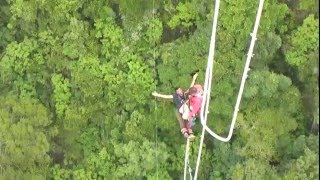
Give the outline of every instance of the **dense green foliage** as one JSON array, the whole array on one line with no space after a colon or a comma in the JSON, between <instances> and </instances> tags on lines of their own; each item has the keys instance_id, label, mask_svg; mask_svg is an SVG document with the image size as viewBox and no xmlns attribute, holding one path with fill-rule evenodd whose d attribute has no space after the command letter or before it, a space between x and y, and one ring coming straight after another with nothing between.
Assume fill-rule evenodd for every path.
<instances>
[{"instance_id":1,"label":"dense green foliage","mask_svg":"<svg viewBox=\"0 0 320 180\"><path fill-rule=\"evenodd\" d=\"M186 89L191 82L190 72L199 69L198 83L203 83L208 53L214 4L214 0L118 0L83 0L0 0L0 179L181 179L183 174L185 141L182 136L170 101L156 100L150 93L155 90L170 95L176 85ZM318 84L319 70L319 32L318 1L309 0L299 1L268 0L265 4L251 66L242 101L233 138L229 143L222 143L206 135L199 175L200 179L319 179L319 88ZM208 124L215 132L225 136L228 132L249 44L256 13L258 1L240 0L224 0L221 4L218 26L211 102ZM197 138L191 147L190 164L195 165L201 126L198 121L194 129Z\"/></svg>"}]
</instances>

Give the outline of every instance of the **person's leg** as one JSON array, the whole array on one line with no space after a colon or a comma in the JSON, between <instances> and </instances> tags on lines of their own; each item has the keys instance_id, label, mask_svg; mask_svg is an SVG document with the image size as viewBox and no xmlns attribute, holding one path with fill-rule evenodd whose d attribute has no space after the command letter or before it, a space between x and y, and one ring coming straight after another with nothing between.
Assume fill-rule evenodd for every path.
<instances>
[{"instance_id":1,"label":"person's leg","mask_svg":"<svg viewBox=\"0 0 320 180\"><path fill-rule=\"evenodd\" d=\"M188 135L188 137L191 141L195 139L195 136L193 134L190 123L188 120L189 115L190 111L190 110L187 103L189 102L187 102L183 104L180 108L178 112L182 113L181 114L180 118L181 117L185 128L183 129L181 129L181 131L185 136L186 138L186 132Z\"/></svg>"},{"instance_id":2,"label":"person's leg","mask_svg":"<svg viewBox=\"0 0 320 180\"><path fill-rule=\"evenodd\" d=\"M195 134L194 136L193 132L191 128L186 130L188 131L188 137L190 141L193 141L195 138Z\"/></svg>"},{"instance_id":3,"label":"person's leg","mask_svg":"<svg viewBox=\"0 0 320 180\"><path fill-rule=\"evenodd\" d=\"M186 128L185 123L184 123L181 115L178 110L179 109L175 109L175 114L180 126L180 129Z\"/></svg>"},{"instance_id":4,"label":"person's leg","mask_svg":"<svg viewBox=\"0 0 320 180\"><path fill-rule=\"evenodd\" d=\"M191 125L189 121L187 120L183 120L185 124L187 131L187 132L189 136L188 137L190 141L192 141L196 138L195 137L191 128Z\"/></svg>"},{"instance_id":5,"label":"person's leg","mask_svg":"<svg viewBox=\"0 0 320 180\"><path fill-rule=\"evenodd\" d=\"M189 102L186 102L180 107L179 112L181 113L182 117L182 119L188 119L190 111L188 104L187 103Z\"/></svg>"},{"instance_id":6,"label":"person's leg","mask_svg":"<svg viewBox=\"0 0 320 180\"><path fill-rule=\"evenodd\" d=\"M182 118L181 114L180 114L178 109L175 109L175 114L180 126L181 132L185 138L188 138L188 131L185 125L185 123L183 119Z\"/></svg>"}]
</instances>

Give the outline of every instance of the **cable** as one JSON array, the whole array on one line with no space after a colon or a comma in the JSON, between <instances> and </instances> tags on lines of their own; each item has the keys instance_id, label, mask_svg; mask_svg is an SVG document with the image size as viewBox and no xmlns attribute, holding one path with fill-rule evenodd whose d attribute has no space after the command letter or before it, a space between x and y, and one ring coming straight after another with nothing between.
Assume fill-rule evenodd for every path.
<instances>
[{"instance_id":1,"label":"cable","mask_svg":"<svg viewBox=\"0 0 320 180\"><path fill-rule=\"evenodd\" d=\"M156 149L156 158L155 156L156 162L156 175L158 180L158 133L157 120L157 116L158 118L157 113L158 113L156 109L157 109L156 101L156 99L154 103L155 109L155 114L156 118L155 116L156 124L155 133L156 145L155 143Z\"/></svg>"},{"instance_id":2,"label":"cable","mask_svg":"<svg viewBox=\"0 0 320 180\"><path fill-rule=\"evenodd\" d=\"M156 138L155 136L156 142L156 158L155 156L156 160L156 176L158 180L158 125L157 121L158 123L157 116L158 118L157 114L158 112L156 111L157 107L156 100L156 96L155 98L154 104L155 108L155 114L156 118L155 116L156 124L155 134ZM155 44L155 39L154 41L153 57L154 62L155 60L156 62L155 54L155 50L156 52L155 47L156 47ZM153 21L155 17L154 16L154 0L151 2L153 3L152 16L153 20L152 18ZM156 88L156 82L155 84L155 90ZM156 68L156 66L153 67ZM153 28L154 30L154 25Z\"/></svg>"},{"instance_id":3,"label":"cable","mask_svg":"<svg viewBox=\"0 0 320 180\"><path fill-rule=\"evenodd\" d=\"M189 170L190 180L192 180L192 170L190 166L189 160L189 156L188 159L188 164Z\"/></svg>"},{"instance_id":4,"label":"cable","mask_svg":"<svg viewBox=\"0 0 320 180\"><path fill-rule=\"evenodd\" d=\"M201 156L203 143L205 131L205 127L206 125L203 121L204 107L206 104L206 111L204 112L208 112L208 108L210 97L211 83L212 75L213 61L215 46L215 42L218 17L220 2L220 0L216 0L215 3L215 7L213 20L212 29L209 52L208 57L208 64L207 64L204 87L203 99L202 104L201 111L200 115L201 123L203 126L200 143L197 160L194 178L195 179L197 178L199 163L200 165L200 160ZM208 113L205 113L205 121L206 121ZM208 92L209 89L209 94Z\"/></svg>"},{"instance_id":5,"label":"cable","mask_svg":"<svg viewBox=\"0 0 320 180\"><path fill-rule=\"evenodd\" d=\"M184 180L186 180L187 168L188 159L189 153L189 145L190 141L187 137L187 141L185 155L184 170Z\"/></svg>"},{"instance_id":6,"label":"cable","mask_svg":"<svg viewBox=\"0 0 320 180\"><path fill-rule=\"evenodd\" d=\"M206 113L204 118L203 116L204 112L202 108L201 114L201 122L204 127L208 133L217 139L224 142L228 142L231 139L238 112L243 92L246 79L248 75L247 74L250 69L249 67L251 59L253 55L254 44L255 44L257 32L263 7L264 0L260 0L259 6L257 14L254 28L253 33L251 33L252 38L249 50L247 56L247 58L243 74L237 99L236 104L234 110L232 121L229 132L228 136L225 138L220 136L215 133L209 128L206 125L206 117L207 113ZM206 112L208 112L208 108L210 96L210 90L209 92L205 92L209 95L207 98L206 105L205 103L206 108ZM209 72L211 73L210 78L212 75L212 71ZM209 87L211 88L211 83L209 83L210 85ZM204 91L209 90L211 89L208 89ZM209 64L213 64L212 62ZM204 106L204 102L202 105ZM211 78L210 81L211 82Z\"/></svg>"},{"instance_id":7,"label":"cable","mask_svg":"<svg viewBox=\"0 0 320 180\"><path fill-rule=\"evenodd\" d=\"M252 38L248 52L244 70L237 99L235 107L231 124L227 138L222 137L213 132L210 128L208 128L206 124L209 104L210 100L211 86L212 78L213 60L215 44L215 37L217 21L219 8L220 0L216 0L215 10L213 24L212 34L211 39L208 59L205 79L204 90L204 96L201 109L200 117L203 128L202 135L200 143L199 150L196 167L194 179L196 180L199 166L200 162L202 146L203 146L204 134L205 130L212 136L221 141L227 142L231 139L239 108L245 83L249 69L250 62L253 55L253 51L259 24L263 8L264 0L260 0L255 22L253 33L251 34Z\"/></svg>"}]
</instances>

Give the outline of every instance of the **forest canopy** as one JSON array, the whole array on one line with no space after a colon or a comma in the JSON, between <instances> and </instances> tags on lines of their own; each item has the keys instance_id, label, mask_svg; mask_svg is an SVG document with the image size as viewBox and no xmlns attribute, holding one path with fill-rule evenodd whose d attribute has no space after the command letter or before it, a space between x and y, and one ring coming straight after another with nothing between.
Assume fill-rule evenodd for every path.
<instances>
[{"instance_id":1,"label":"forest canopy","mask_svg":"<svg viewBox=\"0 0 320 180\"><path fill-rule=\"evenodd\" d=\"M154 91L173 95L176 86L186 91L192 79L191 72L199 69L197 83L203 84L208 55L215 0L105 0L55 0L0 0L0 179L179 179L183 178L185 142L176 119L172 102L154 97L150 94ZM220 142L206 133L198 179L319 179L319 0L269 0L265 1L253 56L233 136L229 143ZM207 125L217 133L225 136L228 132L244 66L259 1L239 0L223 0L220 5L209 115ZM196 138L190 147L190 166L195 167L202 127L198 118L193 129Z\"/></svg>"}]
</instances>

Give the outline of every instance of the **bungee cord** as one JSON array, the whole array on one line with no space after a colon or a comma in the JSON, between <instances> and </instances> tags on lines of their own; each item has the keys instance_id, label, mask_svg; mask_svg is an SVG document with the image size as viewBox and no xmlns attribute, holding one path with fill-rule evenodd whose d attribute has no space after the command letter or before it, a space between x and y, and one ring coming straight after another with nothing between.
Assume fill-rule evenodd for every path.
<instances>
[{"instance_id":1,"label":"bungee cord","mask_svg":"<svg viewBox=\"0 0 320 180\"><path fill-rule=\"evenodd\" d=\"M215 133L206 125L209 105L210 99L211 88L214 59L215 41L217 24L220 2L220 0L216 0L215 5L215 10L213 20L212 32L211 37L210 43L209 52L205 77L204 90L200 116L201 123L203 127L201 137L199 148L194 177L194 180L197 180L198 171L200 163L202 151L204 136L206 130L211 136L212 136L220 141L224 142L228 142L232 137L237 115L238 113L241 100L243 92L246 79L248 75L249 67L251 59L253 56L253 51L256 39L258 29L263 8L264 0L260 0L255 22L254 28L252 33L250 34L252 38L248 52L246 61L242 77L239 91L234 109L232 120L228 135L227 137L222 137ZM184 179L186 179L186 162L185 162L184 175ZM186 154L185 161L188 161L188 155L186 150ZM187 151L189 148L189 140L187 140Z\"/></svg>"},{"instance_id":2,"label":"bungee cord","mask_svg":"<svg viewBox=\"0 0 320 180\"><path fill-rule=\"evenodd\" d=\"M187 167L189 163L188 164L189 158L188 160L189 154L189 149L190 141L191 140L187 139L186 150L185 151L185 155L184 170L184 179L186 179L187 173Z\"/></svg>"}]
</instances>

